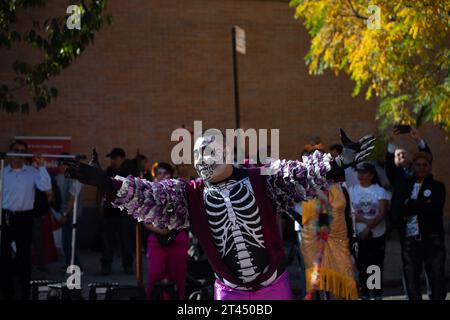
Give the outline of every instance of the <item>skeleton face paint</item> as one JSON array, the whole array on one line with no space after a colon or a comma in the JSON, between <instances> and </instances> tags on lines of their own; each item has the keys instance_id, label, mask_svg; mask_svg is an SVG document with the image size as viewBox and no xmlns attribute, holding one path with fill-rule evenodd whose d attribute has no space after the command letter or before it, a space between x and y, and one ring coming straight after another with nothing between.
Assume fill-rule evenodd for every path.
<instances>
[{"instance_id":1,"label":"skeleton face paint","mask_svg":"<svg viewBox=\"0 0 450 320\"><path fill-rule=\"evenodd\" d=\"M211 136L202 137L198 138L194 146L194 162L196 170L199 176L205 180L209 182L221 172L226 165L224 162L224 152L223 143L218 140L216 135L209 135Z\"/></svg>"}]
</instances>

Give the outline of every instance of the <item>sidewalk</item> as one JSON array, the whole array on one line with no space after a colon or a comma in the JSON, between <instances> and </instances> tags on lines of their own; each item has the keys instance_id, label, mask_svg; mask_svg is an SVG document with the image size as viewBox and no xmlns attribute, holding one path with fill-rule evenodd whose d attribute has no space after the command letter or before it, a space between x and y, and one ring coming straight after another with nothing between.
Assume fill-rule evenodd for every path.
<instances>
[{"instance_id":1,"label":"sidewalk","mask_svg":"<svg viewBox=\"0 0 450 320\"><path fill-rule=\"evenodd\" d=\"M386 298L402 299L406 299L402 283L402 272L401 249L397 234L393 231L392 234L387 238L385 255L384 276L383 284L384 286ZM450 248L450 219L446 219L445 223L447 256L446 263L446 271L447 289L450 290L450 260L449 256ZM298 268L299 268L295 258L293 264L289 268L291 283L294 293L297 295L300 289L300 284ZM424 275L422 275L422 279L424 294L426 291L426 284ZM450 300L450 291L447 296L447 300Z\"/></svg>"},{"instance_id":2,"label":"sidewalk","mask_svg":"<svg viewBox=\"0 0 450 320\"><path fill-rule=\"evenodd\" d=\"M80 249L79 254L83 270L82 280L83 294L86 298L88 295L88 284L95 282L117 282L121 285L136 285L136 280L135 275L127 275L122 272L120 256L116 255L113 263L111 275L103 276L100 273L100 259L101 253L93 251L89 249ZM400 246L396 234L392 232L392 235L387 239L384 278L385 295L386 299L405 299L402 284L401 267L402 269ZM60 268L64 264L61 253L59 261L51 263L47 266L49 273L43 273L39 272L35 269L33 269L32 279L48 279L61 281L65 281L68 275ZM288 267L292 288L297 298L301 298L298 295L300 287L299 274L299 268L295 258L293 264ZM446 222L446 247L448 253L450 248L450 218ZM447 253L446 270L448 287L450 290L450 260ZM143 275L145 284L146 275L147 271L146 266L146 258L143 254ZM85 230L79 234L85 233L90 234ZM91 238L94 233L90 233ZM423 287L426 290L425 284ZM450 294L447 298L450 299Z\"/></svg>"},{"instance_id":3,"label":"sidewalk","mask_svg":"<svg viewBox=\"0 0 450 320\"><path fill-rule=\"evenodd\" d=\"M137 284L135 275L127 275L123 273L120 260L120 256L116 258L113 264L111 274L103 277L100 273L99 253L88 250L80 250L80 257L83 268L83 274L81 278L81 282L83 290L83 295L87 300L89 289L87 284L97 282L117 282L121 285L130 285L134 286ZM384 283L385 287L385 300L403 300L407 298L404 295L401 283L400 265L400 251L399 247L395 241L389 240L387 243L387 255L393 258L387 259L386 264L385 279ZM61 268L64 259L60 258L59 261L51 263L47 265L48 273L39 272L34 268L32 278L42 280L44 279L51 280L65 281L68 275ZM292 289L297 299L300 299L299 294L300 283L299 280L299 269L295 258L293 263L288 269L290 276ZM144 285L146 276L146 259L143 259L143 265ZM446 299L450 301L450 292ZM450 268L447 268L447 275ZM448 288L450 288L449 282Z\"/></svg>"}]
</instances>

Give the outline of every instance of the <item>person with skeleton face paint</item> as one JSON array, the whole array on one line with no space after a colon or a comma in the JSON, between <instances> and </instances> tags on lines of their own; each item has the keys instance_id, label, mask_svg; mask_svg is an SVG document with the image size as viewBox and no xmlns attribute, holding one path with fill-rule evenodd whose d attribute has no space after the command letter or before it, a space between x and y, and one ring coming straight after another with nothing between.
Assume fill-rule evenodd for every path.
<instances>
[{"instance_id":1,"label":"person with skeleton face paint","mask_svg":"<svg viewBox=\"0 0 450 320\"><path fill-rule=\"evenodd\" d=\"M307 200L316 196L319 190L326 187L328 181L348 167L364 160L373 149L374 137L370 134L353 143L341 129L341 137L344 148L342 154L334 159L329 155L317 151L300 161L280 160L269 161L264 168L236 168L230 161L231 157L230 148L224 146L212 135L205 135L197 139L194 146L194 163L200 179L190 181L169 179L158 182L153 182L133 177L109 179L93 167L74 161L69 162L67 174L83 183L93 185L103 189L110 194L113 205L130 214L136 219L163 229L181 229L190 227L202 246L216 275L215 292L215 300L287 300L292 298L288 274L286 270L284 248L277 226L276 213L286 212L297 202Z\"/></svg>"}]
</instances>

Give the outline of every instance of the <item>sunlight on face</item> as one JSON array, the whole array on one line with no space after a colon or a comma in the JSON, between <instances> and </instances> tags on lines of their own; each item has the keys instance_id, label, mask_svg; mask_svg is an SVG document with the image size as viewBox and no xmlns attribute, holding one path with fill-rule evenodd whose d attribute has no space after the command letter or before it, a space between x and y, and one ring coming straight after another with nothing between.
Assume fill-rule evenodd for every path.
<instances>
[{"instance_id":1,"label":"sunlight on face","mask_svg":"<svg viewBox=\"0 0 450 320\"><path fill-rule=\"evenodd\" d=\"M194 165L199 176L207 181L211 181L222 172L224 171L225 163L225 152L224 147L222 142L213 135L201 137L196 140L194 147Z\"/></svg>"},{"instance_id":2,"label":"sunlight on face","mask_svg":"<svg viewBox=\"0 0 450 320\"><path fill-rule=\"evenodd\" d=\"M398 166L406 166L408 163L409 162L408 155L407 151L404 149L396 149L395 151L394 158L395 164Z\"/></svg>"}]
</instances>

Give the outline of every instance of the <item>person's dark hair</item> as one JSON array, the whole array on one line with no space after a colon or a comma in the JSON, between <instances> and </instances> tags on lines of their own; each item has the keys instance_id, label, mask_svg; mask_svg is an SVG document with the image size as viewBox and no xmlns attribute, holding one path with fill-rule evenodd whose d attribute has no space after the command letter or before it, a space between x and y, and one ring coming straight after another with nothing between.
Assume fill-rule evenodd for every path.
<instances>
[{"instance_id":1,"label":"person's dark hair","mask_svg":"<svg viewBox=\"0 0 450 320\"><path fill-rule=\"evenodd\" d=\"M373 171L374 177L372 179L371 183L373 184L377 184L381 186L381 182L378 175L377 171L375 171L377 170Z\"/></svg>"},{"instance_id":2,"label":"person's dark hair","mask_svg":"<svg viewBox=\"0 0 450 320\"><path fill-rule=\"evenodd\" d=\"M340 154L341 154L343 150L343 146L340 144L334 144L330 146L330 151L335 150Z\"/></svg>"},{"instance_id":3,"label":"person's dark hair","mask_svg":"<svg viewBox=\"0 0 450 320\"><path fill-rule=\"evenodd\" d=\"M363 163L359 163L356 167L356 171L359 172L369 172L373 173L373 177L371 181L372 184L377 184L381 186L381 184L376 168L372 163L368 162L361 162Z\"/></svg>"},{"instance_id":4,"label":"person's dark hair","mask_svg":"<svg viewBox=\"0 0 450 320\"><path fill-rule=\"evenodd\" d=\"M155 172L160 168L164 169L171 175L175 174L174 173L174 169L173 168L170 164L163 162L158 162L158 164L156 168L155 167Z\"/></svg>"},{"instance_id":5,"label":"person's dark hair","mask_svg":"<svg viewBox=\"0 0 450 320\"><path fill-rule=\"evenodd\" d=\"M16 145L21 145L25 147L26 153L28 150L28 146L26 142L22 140L14 140L10 145L9 149L11 152Z\"/></svg>"},{"instance_id":6,"label":"person's dark hair","mask_svg":"<svg viewBox=\"0 0 450 320\"><path fill-rule=\"evenodd\" d=\"M420 152L415 153L413 157L413 162L414 162L418 159L423 159L427 161L431 166L432 162L432 155L428 152L422 151L418 151Z\"/></svg>"}]
</instances>

